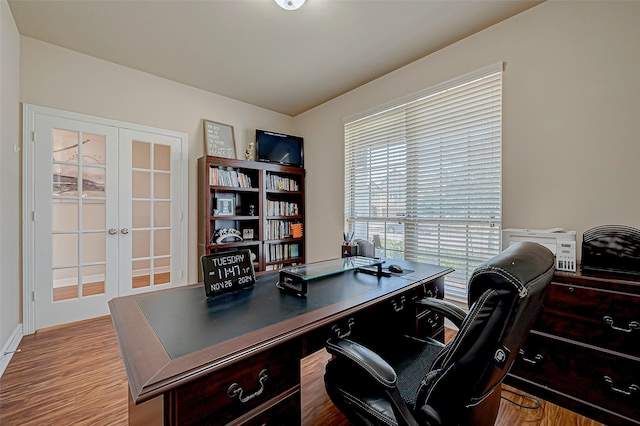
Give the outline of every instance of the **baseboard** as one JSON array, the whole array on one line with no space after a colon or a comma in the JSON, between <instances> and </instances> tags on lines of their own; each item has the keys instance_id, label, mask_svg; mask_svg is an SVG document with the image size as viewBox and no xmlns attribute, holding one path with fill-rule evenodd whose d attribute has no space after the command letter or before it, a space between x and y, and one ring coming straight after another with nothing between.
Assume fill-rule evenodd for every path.
<instances>
[{"instance_id":1,"label":"baseboard","mask_svg":"<svg viewBox=\"0 0 640 426\"><path fill-rule=\"evenodd\" d=\"M19 345L23 336L22 323L18 324L9 338L4 344L0 353L0 376L1 378L12 357Z\"/></svg>"}]
</instances>

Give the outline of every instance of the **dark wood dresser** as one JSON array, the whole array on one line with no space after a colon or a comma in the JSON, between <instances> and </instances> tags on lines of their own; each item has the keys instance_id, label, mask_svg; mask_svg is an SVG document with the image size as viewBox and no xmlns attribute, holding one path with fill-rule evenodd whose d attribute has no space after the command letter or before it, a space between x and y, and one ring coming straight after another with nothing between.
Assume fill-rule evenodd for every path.
<instances>
[{"instance_id":1,"label":"dark wood dresser","mask_svg":"<svg viewBox=\"0 0 640 426\"><path fill-rule=\"evenodd\" d=\"M551 284L544 307L506 381L510 385L608 425L640 425L640 277L557 272Z\"/></svg>"}]
</instances>

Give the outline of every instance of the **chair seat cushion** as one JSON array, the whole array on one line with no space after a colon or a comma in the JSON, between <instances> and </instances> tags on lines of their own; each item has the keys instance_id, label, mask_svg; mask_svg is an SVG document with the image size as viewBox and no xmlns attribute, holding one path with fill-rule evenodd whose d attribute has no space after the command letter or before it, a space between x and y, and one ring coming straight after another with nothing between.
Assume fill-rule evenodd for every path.
<instances>
[{"instance_id":1,"label":"chair seat cushion","mask_svg":"<svg viewBox=\"0 0 640 426\"><path fill-rule=\"evenodd\" d=\"M429 371L437 355L439 354L443 347L441 343L434 340L426 341L406 336L404 338L397 341L395 345L389 345L387 350L388 354L382 356L395 370L398 378L398 382L397 386L400 393L403 398L413 412L415 409L416 397L419 386Z\"/></svg>"},{"instance_id":2,"label":"chair seat cushion","mask_svg":"<svg viewBox=\"0 0 640 426\"><path fill-rule=\"evenodd\" d=\"M429 370L435 358L444 346L435 340L423 340L405 336L385 336L385 339L380 339L374 349L379 355L393 367L398 377L397 386L400 393L410 409L414 411L417 392L421 382ZM361 411L383 423L392 425L396 424L391 406L384 396L384 390L364 375L354 373L353 367L339 358L331 361L327 367L325 379L328 392L340 392L341 400L351 405L359 406ZM350 410L342 405L341 410Z\"/></svg>"}]
</instances>

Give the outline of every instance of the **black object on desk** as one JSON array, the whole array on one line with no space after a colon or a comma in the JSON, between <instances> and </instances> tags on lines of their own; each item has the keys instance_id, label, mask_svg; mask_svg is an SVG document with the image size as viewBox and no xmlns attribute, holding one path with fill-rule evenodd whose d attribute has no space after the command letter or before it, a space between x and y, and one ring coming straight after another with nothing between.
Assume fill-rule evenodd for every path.
<instances>
[{"instance_id":1,"label":"black object on desk","mask_svg":"<svg viewBox=\"0 0 640 426\"><path fill-rule=\"evenodd\" d=\"M276 285L279 289L296 295L302 297L307 294L308 286L308 282L333 275L340 274L348 271L353 270L371 273L367 268L374 267L378 269L376 275L383 276L381 266L383 262L378 259L356 256L344 258L318 262L281 270L279 274L279 281Z\"/></svg>"},{"instance_id":2,"label":"black object on desk","mask_svg":"<svg viewBox=\"0 0 640 426\"><path fill-rule=\"evenodd\" d=\"M605 225L586 230L583 235L581 267L583 271L618 273L640 276L640 230L631 227L619 225Z\"/></svg>"},{"instance_id":3,"label":"black object on desk","mask_svg":"<svg viewBox=\"0 0 640 426\"><path fill-rule=\"evenodd\" d=\"M248 287L254 284L256 280L253 265L251 258L251 253L249 249L243 249L232 252L225 252L202 256L201 260L203 271L205 293L207 297L215 296L237 290L241 288Z\"/></svg>"}]
</instances>

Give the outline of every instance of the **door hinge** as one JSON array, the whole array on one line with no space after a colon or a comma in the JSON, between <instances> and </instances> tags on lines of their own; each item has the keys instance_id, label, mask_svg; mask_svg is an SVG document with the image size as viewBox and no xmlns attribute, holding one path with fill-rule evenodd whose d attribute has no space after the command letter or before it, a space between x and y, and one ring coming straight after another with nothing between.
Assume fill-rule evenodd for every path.
<instances>
[{"instance_id":1,"label":"door hinge","mask_svg":"<svg viewBox=\"0 0 640 426\"><path fill-rule=\"evenodd\" d=\"M34 211L32 211L32 221L35 222L36 220L36 212Z\"/></svg>"},{"instance_id":2,"label":"door hinge","mask_svg":"<svg viewBox=\"0 0 640 426\"><path fill-rule=\"evenodd\" d=\"M36 140L36 135L35 131L32 131L31 134L31 138L32 142L35 142Z\"/></svg>"},{"instance_id":3,"label":"door hinge","mask_svg":"<svg viewBox=\"0 0 640 426\"><path fill-rule=\"evenodd\" d=\"M35 302L36 300L36 292L34 291L32 291L32 301Z\"/></svg>"}]
</instances>

